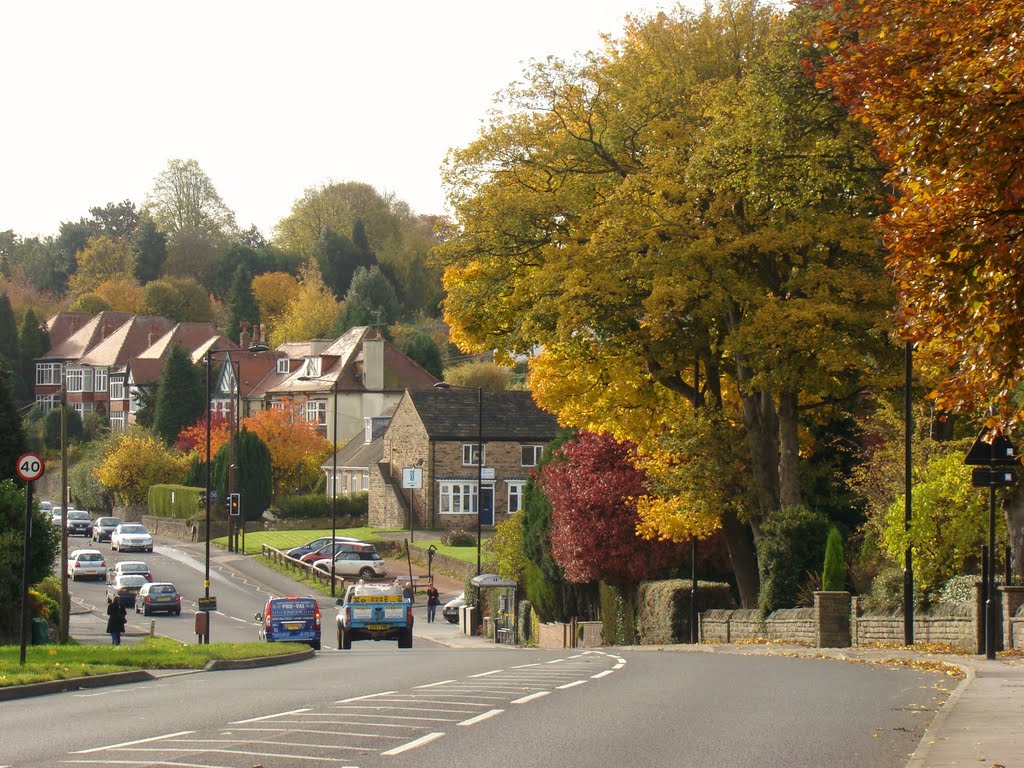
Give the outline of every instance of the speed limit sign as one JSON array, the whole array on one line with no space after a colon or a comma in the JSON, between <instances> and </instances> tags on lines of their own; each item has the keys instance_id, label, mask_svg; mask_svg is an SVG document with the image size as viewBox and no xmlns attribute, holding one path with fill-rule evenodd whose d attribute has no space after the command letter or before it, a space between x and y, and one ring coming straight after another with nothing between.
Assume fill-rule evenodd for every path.
<instances>
[{"instance_id":1,"label":"speed limit sign","mask_svg":"<svg viewBox=\"0 0 1024 768\"><path fill-rule=\"evenodd\" d=\"M41 477L44 471L45 467L44 463L40 457L33 453L26 453L18 459L16 470L18 475L23 481L30 482L34 481Z\"/></svg>"}]
</instances>

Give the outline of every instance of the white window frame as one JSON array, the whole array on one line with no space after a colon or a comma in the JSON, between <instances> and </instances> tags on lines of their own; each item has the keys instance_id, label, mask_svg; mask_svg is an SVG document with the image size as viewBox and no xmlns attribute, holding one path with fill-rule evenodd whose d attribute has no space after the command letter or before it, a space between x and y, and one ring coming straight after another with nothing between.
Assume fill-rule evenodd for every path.
<instances>
[{"instance_id":1,"label":"white window frame","mask_svg":"<svg viewBox=\"0 0 1024 768\"><path fill-rule=\"evenodd\" d=\"M123 431L127 426L127 413L123 411L111 411L109 414L111 432L115 433Z\"/></svg>"},{"instance_id":2,"label":"white window frame","mask_svg":"<svg viewBox=\"0 0 1024 768\"><path fill-rule=\"evenodd\" d=\"M286 374L290 372L290 359L287 357L278 357L276 364L276 370L278 374Z\"/></svg>"},{"instance_id":3,"label":"white window frame","mask_svg":"<svg viewBox=\"0 0 1024 768\"><path fill-rule=\"evenodd\" d=\"M36 385L60 385L62 381L63 364L59 362L53 363L36 363Z\"/></svg>"},{"instance_id":4,"label":"white window frame","mask_svg":"<svg viewBox=\"0 0 1024 768\"><path fill-rule=\"evenodd\" d=\"M438 506L439 514L456 514L465 515L476 514L478 496L476 483L467 481L446 481L438 481L439 492L438 497Z\"/></svg>"},{"instance_id":5,"label":"white window frame","mask_svg":"<svg viewBox=\"0 0 1024 768\"><path fill-rule=\"evenodd\" d=\"M116 376L108 378L109 399L112 401L118 401L126 399L125 391L126 393L124 377L120 376Z\"/></svg>"},{"instance_id":6,"label":"white window frame","mask_svg":"<svg viewBox=\"0 0 1024 768\"><path fill-rule=\"evenodd\" d=\"M56 394L46 394L44 395L37 395L35 399L37 406L45 412L48 412L59 406L60 395Z\"/></svg>"},{"instance_id":7,"label":"white window frame","mask_svg":"<svg viewBox=\"0 0 1024 768\"><path fill-rule=\"evenodd\" d=\"M95 392L102 392L106 393L108 389L108 383L109 377L107 368L103 367L94 369L94 384L93 388Z\"/></svg>"},{"instance_id":8,"label":"white window frame","mask_svg":"<svg viewBox=\"0 0 1024 768\"><path fill-rule=\"evenodd\" d=\"M523 497L526 481L511 481L506 481L508 486L507 495L507 511L509 515L523 508Z\"/></svg>"},{"instance_id":9,"label":"white window frame","mask_svg":"<svg viewBox=\"0 0 1024 768\"><path fill-rule=\"evenodd\" d=\"M69 368L66 372L66 388L67 392L72 392L79 393L83 391L84 371L82 368Z\"/></svg>"},{"instance_id":10,"label":"white window frame","mask_svg":"<svg viewBox=\"0 0 1024 768\"><path fill-rule=\"evenodd\" d=\"M361 490L368 492L369 488L369 471L363 471L360 476L361 478Z\"/></svg>"},{"instance_id":11,"label":"white window frame","mask_svg":"<svg viewBox=\"0 0 1024 768\"><path fill-rule=\"evenodd\" d=\"M526 467L534 467L538 465L543 455L544 445L530 444L525 444L521 446L521 466ZM528 462L528 457L532 452L532 462Z\"/></svg>"},{"instance_id":12,"label":"white window frame","mask_svg":"<svg viewBox=\"0 0 1024 768\"><path fill-rule=\"evenodd\" d=\"M466 443L462 444L462 464L466 466L486 465L486 444L479 444L475 442L473 443ZM481 461L474 461L477 457L477 451L478 445L482 453Z\"/></svg>"},{"instance_id":13,"label":"white window frame","mask_svg":"<svg viewBox=\"0 0 1024 768\"><path fill-rule=\"evenodd\" d=\"M310 399L305 402L304 415L305 420L319 426L326 426L327 414L327 400Z\"/></svg>"}]
</instances>

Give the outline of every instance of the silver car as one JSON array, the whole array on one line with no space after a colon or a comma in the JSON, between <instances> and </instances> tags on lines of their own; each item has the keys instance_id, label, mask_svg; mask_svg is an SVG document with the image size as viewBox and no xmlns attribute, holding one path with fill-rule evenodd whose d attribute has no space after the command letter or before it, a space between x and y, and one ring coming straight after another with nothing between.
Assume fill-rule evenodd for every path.
<instances>
[{"instance_id":1,"label":"silver car","mask_svg":"<svg viewBox=\"0 0 1024 768\"><path fill-rule=\"evenodd\" d=\"M122 523L115 528L110 537L112 551L132 551L153 552L153 539L145 527L138 523Z\"/></svg>"}]
</instances>

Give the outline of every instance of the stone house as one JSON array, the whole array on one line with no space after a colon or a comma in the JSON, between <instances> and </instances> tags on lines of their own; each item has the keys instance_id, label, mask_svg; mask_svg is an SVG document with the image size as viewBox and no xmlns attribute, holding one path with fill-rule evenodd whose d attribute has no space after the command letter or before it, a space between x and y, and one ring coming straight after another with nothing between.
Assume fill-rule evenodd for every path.
<instances>
[{"instance_id":1,"label":"stone house","mask_svg":"<svg viewBox=\"0 0 1024 768\"><path fill-rule=\"evenodd\" d=\"M409 527L410 515L416 529L437 530L462 529L490 528L522 507L524 487L547 444L555 437L558 427L555 417L538 408L529 391L506 391L496 392L454 388L406 391L381 437L381 459L369 474L369 525L377 527ZM420 488L403 488L403 471L418 470L407 474L421 477ZM482 443L482 458L478 445Z\"/></svg>"}]
</instances>

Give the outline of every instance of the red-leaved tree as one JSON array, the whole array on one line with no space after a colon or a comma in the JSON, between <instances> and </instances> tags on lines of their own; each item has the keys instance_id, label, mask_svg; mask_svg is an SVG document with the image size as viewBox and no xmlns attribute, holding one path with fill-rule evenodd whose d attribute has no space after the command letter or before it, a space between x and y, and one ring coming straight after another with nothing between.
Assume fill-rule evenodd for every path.
<instances>
[{"instance_id":1,"label":"red-leaved tree","mask_svg":"<svg viewBox=\"0 0 1024 768\"><path fill-rule=\"evenodd\" d=\"M174 448L182 453L187 454L197 451L205 454L206 444L206 420L204 415L180 431ZM231 424L224 414L214 411L211 415L210 436L211 448L210 455L215 455L220 448L230 440Z\"/></svg>"},{"instance_id":2,"label":"red-leaved tree","mask_svg":"<svg viewBox=\"0 0 1024 768\"><path fill-rule=\"evenodd\" d=\"M631 444L619 442L609 435L584 432L563 446L541 472L540 483L552 506L551 548L568 581L580 583L599 581L617 585L636 584L676 561L678 546L668 542L644 540L635 533L639 520L633 499L646 493L644 473L634 466L635 447Z\"/></svg>"}]
</instances>

